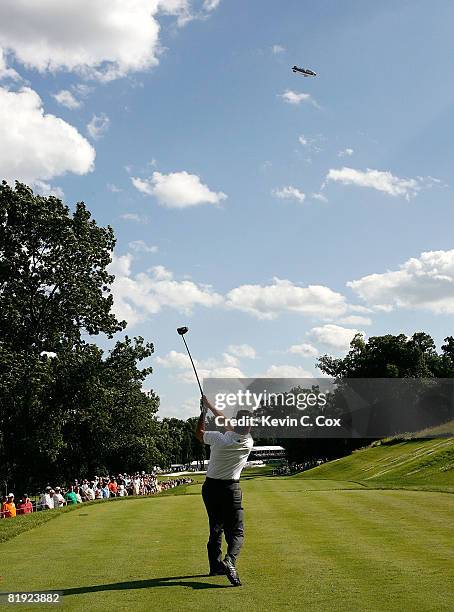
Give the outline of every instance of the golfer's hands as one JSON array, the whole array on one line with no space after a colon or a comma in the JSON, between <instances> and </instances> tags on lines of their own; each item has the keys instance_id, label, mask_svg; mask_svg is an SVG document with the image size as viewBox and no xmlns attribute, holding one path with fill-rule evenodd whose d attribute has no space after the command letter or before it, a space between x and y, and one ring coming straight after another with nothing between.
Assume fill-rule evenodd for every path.
<instances>
[{"instance_id":1,"label":"golfer's hands","mask_svg":"<svg viewBox=\"0 0 454 612\"><path fill-rule=\"evenodd\" d=\"M207 411L207 408L205 407L204 398L203 396L200 400L200 411L205 415Z\"/></svg>"},{"instance_id":2,"label":"golfer's hands","mask_svg":"<svg viewBox=\"0 0 454 612\"><path fill-rule=\"evenodd\" d=\"M210 409L212 408L210 403L205 395L203 395L200 401L200 405L201 411L205 412L205 413Z\"/></svg>"}]
</instances>

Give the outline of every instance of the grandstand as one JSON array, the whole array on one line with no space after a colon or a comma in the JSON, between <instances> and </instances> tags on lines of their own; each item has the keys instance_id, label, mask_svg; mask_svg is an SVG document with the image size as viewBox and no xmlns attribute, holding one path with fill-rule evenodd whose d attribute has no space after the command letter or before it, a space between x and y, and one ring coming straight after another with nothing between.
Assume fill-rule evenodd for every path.
<instances>
[{"instance_id":1,"label":"grandstand","mask_svg":"<svg viewBox=\"0 0 454 612\"><path fill-rule=\"evenodd\" d=\"M254 446L249 457L250 461L258 460L271 459L283 459L286 457L286 453L285 449L281 446Z\"/></svg>"}]
</instances>

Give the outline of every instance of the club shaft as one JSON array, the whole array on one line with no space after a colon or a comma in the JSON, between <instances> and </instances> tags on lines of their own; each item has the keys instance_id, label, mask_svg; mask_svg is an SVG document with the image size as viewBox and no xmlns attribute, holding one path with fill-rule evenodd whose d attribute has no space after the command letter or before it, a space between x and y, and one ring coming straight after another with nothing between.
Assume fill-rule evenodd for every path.
<instances>
[{"instance_id":1,"label":"club shaft","mask_svg":"<svg viewBox=\"0 0 454 612\"><path fill-rule=\"evenodd\" d=\"M182 334L182 338L186 348L192 365L197 381L200 390L201 396L203 396L203 392L202 388L192 357L188 346L184 337Z\"/></svg>"}]
</instances>

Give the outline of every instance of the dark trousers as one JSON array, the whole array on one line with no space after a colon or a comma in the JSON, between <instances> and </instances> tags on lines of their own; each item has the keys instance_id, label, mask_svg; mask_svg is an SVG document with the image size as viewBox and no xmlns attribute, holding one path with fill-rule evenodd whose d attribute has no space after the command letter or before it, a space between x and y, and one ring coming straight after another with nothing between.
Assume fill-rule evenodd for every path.
<instances>
[{"instance_id":1,"label":"dark trousers","mask_svg":"<svg viewBox=\"0 0 454 612\"><path fill-rule=\"evenodd\" d=\"M207 478L202 487L202 495L209 519L210 534L207 547L210 570L214 572L220 570L222 555L221 548L223 531L227 544L227 554L234 564L244 541L242 493L239 482Z\"/></svg>"}]
</instances>

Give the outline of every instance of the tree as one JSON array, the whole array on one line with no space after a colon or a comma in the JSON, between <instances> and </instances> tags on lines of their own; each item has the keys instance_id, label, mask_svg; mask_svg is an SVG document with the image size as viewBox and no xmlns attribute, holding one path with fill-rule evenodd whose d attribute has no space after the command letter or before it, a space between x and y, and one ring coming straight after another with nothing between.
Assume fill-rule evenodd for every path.
<instances>
[{"instance_id":1,"label":"tree","mask_svg":"<svg viewBox=\"0 0 454 612\"><path fill-rule=\"evenodd\" d=\"M56 197L35 195L30 188L20 183L13 189L4 181L0 187L0 342L14 347L15 351L39 354L43 351L56 351L79 342L84 331L92 335L103 332L110 337L125 327L126 322L119 322L111 311L113 300L109 287L115 278L107 272L115 242L112 227L98 227L83 202L77 203L74 213Z\"/></svg>"},{"instance_id":2,"label":"tree","mask_svg":"<svg viewBox=\"0 0 454 612\"><path fill-rule=\"evenodd\" d=\"M161 457L156 440L159 428L156 416L160 399L152 392L144 394L141 384L152 368L140 369L138 364L152 354L154 346L141 338L120 340L106 357L98 345L88 343L83 336L104 333L109 339L127 325L111 312L113 299L109 290L114 278L107 270L115 240L112 228L98 226L83 203L78 203L73 212L57 198L37 196L25 185L17 183L14 189L3 182L0 187L0 480L8 480L27 487L40 485L49 478L68 478L102 469L145 469L153 466Z\"/></svg>"},{"instance_id":3,"label":"tree","mask_svg":"<svg viewBox=\"0 0 454 612\"><path fill-rule=\"evenodd\" d=\"M423 332L417 332L410 338L404 334L371 337L366 341L361 334L356 334L351 342L349 352L342 358L336 358L326 354L318 359L317 366L323 373L337 379L341 384L343 379L406 378L429 379L429 384L413 384L415 396L415 406L419 401L419 407L425 411L428 426L439 423L446 419L452 418L452 385L443 381L437 383L435 379L454 378L454 339L451 335L445 339L441 354L437 353L435 344L431 336ZM290 458L295 461L326 457L331 458L344 455L370 441L366 439L333 439L314 438L303 440L279 440L285 446ZM387 405L378 403L376 418L386 419ZM406 401L410 397L408 384L406 387Z\"/></svg>"},{"instance_id":4,"label":"tree","mask_svg":"<svg viewBox=\"0 0 454 612\"><path fill-rule=\"evenodd\" d=\"M344 358L334 358L329 355L323 355L318 359L317 366L324 373L336 378L411 378L452 377L454 373L454 340L451 336L445 339L446 344L442 348L442 355L437 354L435 344L431 336L420 331L409 338L405 334L376 336L369 338L366 343L361 334L357 334L352 340L349 351Z\"/></svg>"}]
</instances>

